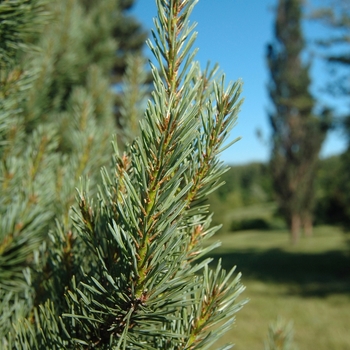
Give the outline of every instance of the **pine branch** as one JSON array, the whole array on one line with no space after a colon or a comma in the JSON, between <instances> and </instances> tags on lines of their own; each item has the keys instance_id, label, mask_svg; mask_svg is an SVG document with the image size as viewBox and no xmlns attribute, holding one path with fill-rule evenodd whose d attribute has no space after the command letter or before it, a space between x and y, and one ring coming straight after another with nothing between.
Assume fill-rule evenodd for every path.
<instances>
[{"instance_id":1,"label":"pine branch","mask_svg":"<svg viewBox=\"0 0 350 350\"><path fill-rule=\"evenodd\" d=\"M47 14L45 7L46 1L40 0L17 0L13 1L8 1L0 3L0 32L1 36L0 51L0 72L6 72L7 68L12 67L17 60L19 51L28 50L30 47L27 42L28 36L39 32L41 27L47 19L48 12Z\"/></svg>"},{"instance_id":2,"label":"pine branch","mask_svg":"<svg viewBox=\"0 0 350 350\"><path fill-rule=\"evenodd\" d=\"M13 326L14 330L4 338L10 347L53 349L97 348L104 349L207 349L234 323L234 316L244 303L236 301L243 290L239 274L234 277L235 269L226 274L219 263L214 271L209 268L210 258L205 258L206 254L217 245L206 247L206 239L214 234L218 228L210 227L211 217L204 201L206 196L220 185L220 177L225 170L218 158L239 111L241 83L226 85L224 77L217 77L215 68L201 72L198 62L194 62L193 44L196 36L188 19L196 1L190 0L157 0L158 18L155 22L154 43L148 42L157 60L158 70L152 65L154 92L141 122L140 135L122 155L114 141L113 167L102 168L102 183L98 188L95 182L82 181L77 194L78 207L72 212L73 225L63 218L50 234L50 242L36 254L37 269L45 278L32 284L38 292L33 310L28 317L19 319ZM83 90L75 91L74 100L81 102L72 104L79 126L77 134L86 135L95 124L88 116L93 108L88 102ZM87 168L93 153L89 147L97 147L94 140L88 145L89 138L76 136L76 142L83 142L76 147L82 152L74 169ZM43 256L44 264L37 263Z\"/></svg>"},{"instance_id":3,"label":"pine branch","mask_svg":"<svg viewBox=\"0 0 350 350\"><path fill-rule=\"evenodd\" d=\"M165 57L157 62L161 69L153 69L155 92L146 112L145 119L141 124L141 135L131 147L130 153L120 157L116 155L119 165L116 169L116 178L112 179L104 172L105 193L100 193L100 208L94 208L88 201L84 190L79 193L81 216L76 218L77 230L90 248L92 254L98 254L100 269L98 281L86 273L85 280L71 295L91 295L84 303L92 316L87 319L74 313L65 315L74 319L82 317L89 323L90 332L95 329L94 322L105 325L101 327L96 341L109 344L113 336L119 339L119 346L144 346L142 339L149 345L156 336L168 338L167 348L181 336L173 328L172 323L183 321L179 315L193 303L200 303L202 296L190 297L200 283L211 283L209 278L201 280L193 280L194 272L200 270L209 262L196 268L185 262L202 255L202 249L196 240L208 220L205 207L193 205L218 185L217 181L222 172L217 159L221 146L234 123L238 108L239 85L235 84L224 90L224 79L210 84L212 90L205 102L197 100L197 88L202 85L198 64L189 65L190 60L185 60L195 37L189 35L194 27L189 25L187 19L194 5L193 1L158 2L159 18L155 23L158 32L153 34L157 45L149 44L157 58ZM208 294L218 311L228 301L221 301L222 294ZM189 344L195 343L205 327L193 327L193 334L184 335L191 339ZM215 310L210 310L210 321L215 324ZM199 324L206 324L207 315L200 316ZM98 309L88 307L93 299ZM82 307L80 300L75 298L75 305ZM231 317L231 312L218 318ZM236 299L235 294L228 297L232 301ZM107 294L109 302L102 304ZM174 320L168 316L174 314ZM110 324L111 319L117 320ZM237 279L234 284L237 289Z\"/></svg>"},{"instance_id":4,"label":"pine branch","mask_svg":"<svg viewBox=\"0 0 350 350\"><path fill-rule=\"evenodd\" d=\"M293 322L286 323L283 319L278 318L275 322L270 324L269 329L268 335L268 339L265 343L265 350L290 350L295 348L293 342Z\"/></svg>"}]
</instances>

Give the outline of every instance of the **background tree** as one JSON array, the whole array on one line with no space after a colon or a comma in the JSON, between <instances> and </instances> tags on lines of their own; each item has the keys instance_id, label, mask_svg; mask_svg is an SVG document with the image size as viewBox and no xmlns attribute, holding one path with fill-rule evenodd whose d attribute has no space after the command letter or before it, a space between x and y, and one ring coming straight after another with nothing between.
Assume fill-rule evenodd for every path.
<instances>
[{"instance_id":1,"label":"background tree","mask_svg":"<svg viewBox=\"0 0 350 350\"><path fill-rule=\"evenodd\" d=\"M144 57L138 54L134 55L130 54L127 58L127 65L121 86L121 95L120 104L118 108L118 124L121 132L119 132L119 138L122 144L126 144L132 141L135 137L139 135L139 123L143 116L143 112L146 106L148 97L150 96L149 75L145 68L145 61Z\"/></svg>"},{"instance_id":2,"label":"background tree","mask_svg":"<svg viewBox=\"0 0 350 350\"><path fill-rule=\"evenodd\" d=\"M350 37L350 0L329 0L312 13L312 18L317 20L329 29L329 36L325 38L319 38L317 42L321 57L325 60L331 74L325 92L329 94L334 98L338 99L342 104L347 106L345 113L340 109L341 112L337 111L337 117L334 124L341 129L346 138L347 146L340 159L340 165L336 167L337 171L333 177L331 189L328 189L328 194L323 203L323 207L326 208L330 216L330 220L343 224L347 229L350 227L350 115L348 110L350 87L350 49L349 45Z\"/></svg>"},{"instance_id":3,"label":"background tree","mask_svg":"<svg viewBox=\"0 0 350 350\"><path fill-rule=\"evenodd\" d=\"M136 111L144 101L143 98L151 93L152 83L152 77L149 71L146 71L143 51L148 34L144 29L137 19L129 14L130 9L134 6L135 0L114 0L113 20L108 23L112 31L112 35L118 46L114 53L113 62L111 72L111 84L113 85L114 99L114 112L118 129L119 141L121 145L137 135L135 126L138 126L140 111ZM89 11L96 6L96 1L92 0L81 0L82 2ZM125 113L126 104L131 100L134 102L134 110L129 114ZM101 17L97 17L96 23L100 25L97 21L103 23ZM94 40L100 40L97 35Z\"/></svg>"},{"instance_id":4,"label":"background tree","mask_svg":"<svg viewBox=\"0 0 350 350\"><path fill-rule=\"evenodd\" d=\"M140 111L136 112L136 106L144 111L144 97L149 95L152 89L152 77L148 69L146 70L143 51L148 34L135 17L132 16L127 12L134 6L135 0L118 0L119 17L112 22L113 28L112 30L114 38L118 44L118 48L116 51L112 69L111 80L114 87L114 111L119 132L119 139L124 143L129 141L138 134L134 126L138 126ZM126 103L134 101L134 111L129 114L125 114Z\"/></svg>"},{"instance_id":5,"label":"background tree","mask_svg":"<svg viewBox=\"0 0 350 350\"><path fill-rule=\"evenodd\" d=\"M226 184L220 188L209 196L209 203L214 212L213 223L222 226L219 232L227 232L233 229L243 229L242 224L248 223L245 217L234 218L232 214L235 210L244 207L260 204L264 206L272 204L274 200L274 196L269 168L268 164L258 163L252 163L245 165L230 166L228 170L223 174L222 179ZM266 228L268 222L262 222L262 218L256 217L250 222L252 225L261 223Z\"/></svg>"},{"instance_id":6,"label":"background tree","mask_svg":"<svg viewBox=\"0 0 350 350\"><path fill-rule=\"evenodd\" d=\"M310 82L309 71L309 64L302 63L302 55L305 45L301 28L302 8L302 0L280 0L276 11L275 32L275 41L268 46L267 58L270 71L270 82L268 87L273 106L273 109L269 115L272 131L272 150L270 163L274 186L281 212L290 228L292 241L297 243L301 225L304 226L305 233L310 235L312 231L312 218L314 191L314 181L319 151L326 134L327 126L323 120L326 116L318 117L313 114L314 100L309 91Z\"/></svg>"},{"instance_id":7,"label":"background tree","mask_svg":"<svg viewBox=\"0 0 350 350\"><path fill-rule=\"evenodd\" d=\"M337 225L341 224L345 225L348 221L350 216L347 212L348 208L346 201L347 192L346 189L348 183L344 181L347 176L347 173L343 173L344 167L344 154L340 154L321 160L316 182L317 182L317 202L315 212L315 218L318 224L326 224Z\"/></svg>"},{"instance_id":8,"label":"background tree","mask_svg":"<svg viewBox=\"0 0 350 350\"><path fill-rule=\"evenodd\" d=\"M113 0L109 2L109 11L108 15L104 10L98 10L99 7L95 0L80 0L86 13L95 13L94 20L94 26L90 28L91 31L87 48L94 50L100 46L100 38L99 33L95 32L97 28L103 28L112 33L112 37L117 45L113 53L112 64L110 68L110 78L113 89L114 106L113 109L118 129L118 141L121 147L130 140L130 137L135 136L135 125L138 126L140 115L140 111L136 112L136 108L140 108L140 105L144 102L143 97L150 95L152 78L148 70L146 73L145 60L143 54L143 50L148 34L137 20L137 19L129 14L130 9L134 6L135 0ZM106 51L106 58L111 59L110 51ZM133 110L131 114L127 115L124 109ZM125 105L135 101L134 105ZM108 22L103 18L108 16ZM134 80L130 82L131 74Z\"/></svg>"},{"instance_id":9,"label":"background tree","mask_svg":"<svg viewBox=\"0 0 350 350\"><path fill-rule=\"evenodd\" d=\"M334 96L343 97L347 97L350 92L350 85L348 77L349 75L348 71L350 66L350 50L348 45L350 38L350 0L329 0L323 2L322 6L313 11L311 15L311 18L318 21L329 29L327 37L317 38L316 43L321 51L320 53L322 58L326 60L332 77L329 81L329 84L326 91Z\"/></svg>"},{"instance_id":10,"label":"background tree","mask_svg":"<svg viewBox=\"0 0 350 350\"><path fill-rule=\"evenodd\" d=\"M95 55L102 47L90 47L88 59L85 44L91 40L83 29L94 16L76 1L67 0L48 4L52 18L38 43L42 49L36 54L28 52L24 60L20 60L21 36L17 32L33 30L32 18L41 16L45 8L35 11L36 0L15 0L0 4L0 15L3 20L12 14L11 28L4 28L2 35L11 38L14 55L10 65L3 63L7 70L1 89L1 163L0 307L2 314L0 325L1 347L5 349L121 349L209 349L219 336L229 328L242 304L235 301L243 290L238 275L232 279L234 268L227 274L219 264L214 270L209 269L210 260L201 258L217 244L208 247L205 241L214 234L217 228L210 227L211 216L203 202L207 195L219 186L221 174L225 171L218 158L239 111L240 82L226 86L224 77L201 71L192 47L196 35L188 19L196 0L157 1L158 17L154 39L150 46L158 62L159 71L152 66L155 92L148 104L139 135L122 155L115 144L110 152L106 146L113 116L105 55ZM100 0L96 5L95 11L107 10L106 17L111 14L109 0ZM101 41L109 51L113 43L107 36ZM13 86L19 96L8 91L13 79L17 79ZM72 197L76 194L77 206L72 210ZM34 86L43 88L41 92L32 91ZM66 73L67 77L57 76L58 72ZM16 81L26 77L25 72L31 80ZM67 79L73 82L66 87Z\"/></svg>"}]
</instances>

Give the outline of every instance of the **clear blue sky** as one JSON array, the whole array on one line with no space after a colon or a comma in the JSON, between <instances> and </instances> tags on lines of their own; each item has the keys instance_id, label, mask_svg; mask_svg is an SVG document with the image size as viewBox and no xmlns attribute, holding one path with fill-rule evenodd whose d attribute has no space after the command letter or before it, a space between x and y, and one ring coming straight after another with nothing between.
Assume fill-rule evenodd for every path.
<instances>
[{"instance_id":1,"label":"clear blue sky","mask_svg":"<svg viewBox=\"0 0 350 350\"><path fill-rule=\"evenodd\" d=\"M231 131L231 139L241 137L243 138L222 154L222 160L230 164L242 164L254 161L267 161L269 157L269 147L267 143L270 132L267 116L269 101L266 87L268 80L268 73L265 58L265 51L266 45L273 37L273 13L271 9L277 1L271 0L199 0L190 19L198 23L196 29L198 36L195 46L200 48L196 58L204 69L206 62L219 63L221 69L226 75L227 81L241 78L244 83L243 96L245 100L239 117L237 126ZM155 0L137 0L131 13L148 29L153 28L153 19L156 15ZM339 133L332 132L328 137L322 149L321 156L326 156L341 152L345 146L345 142ZM322 64L318 63L313 69L314 85L313 90L317 91L324 77ZM305 31L306 38L314 36L320 28L306 24ZM257 129L261 130L264 140L257 139Z\"/></svg>"}]
</instances>

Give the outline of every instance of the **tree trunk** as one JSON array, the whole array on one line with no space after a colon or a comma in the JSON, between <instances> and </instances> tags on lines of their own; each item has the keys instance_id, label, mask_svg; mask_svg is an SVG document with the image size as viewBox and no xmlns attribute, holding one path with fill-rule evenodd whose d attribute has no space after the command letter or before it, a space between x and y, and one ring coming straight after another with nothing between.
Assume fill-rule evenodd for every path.
<instances>
[{"instance_id":1,"label":"tree trunk","mask_svg":"<svg viewBox=\"0 0 350 350\"><path fill-rule=\"evenodd\" d=\"M290 228L291 238L292 244L297 244L299 240L300 235L301 219L300 215L296 213L293 213L291 219L291 224Z\"/></svg>"},{"instance_id":2,"label":"tree trunk","mask_svg":"<svg viewBox=\"0 0 350 350\"><path fill-rule=\"evenodd\" d=\"M307 237L312 237L313 235L313 227L312 216L308 214L303 219L303 223L304 235Z\"/></svg>"}]
</instances>

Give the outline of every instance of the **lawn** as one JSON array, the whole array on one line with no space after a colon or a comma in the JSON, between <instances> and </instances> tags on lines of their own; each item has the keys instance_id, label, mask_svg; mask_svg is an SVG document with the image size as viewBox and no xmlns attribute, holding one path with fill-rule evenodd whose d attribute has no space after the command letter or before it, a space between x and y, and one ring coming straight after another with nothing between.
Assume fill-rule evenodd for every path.
<instances>
[{"instance_id":1,"label":"lawn","mask_svg":"<svg viewBox=\"0 0 350 350\"><path fill-rule=\"evenodd\" d=\"M213 349L228 342L235 342L235 350L264 350L264 340L267 336L268 324L279 316L288 321L294 321L294 339L299 350L350 350L350 260L349 247L346 243L345 236L339 228L322 226L316 227L313 238L302 238L298 246L291 246L288 239L288 234L285 230L265 231L248 231L219 235L215 238L222 241L222 246L209 254L217 259L222 258L223 266L228 269L237 264L237 270L243 273L242 282L247 287L242 297L250 300L237 315L236 326Z\"/></svg>"}]
</instances>

